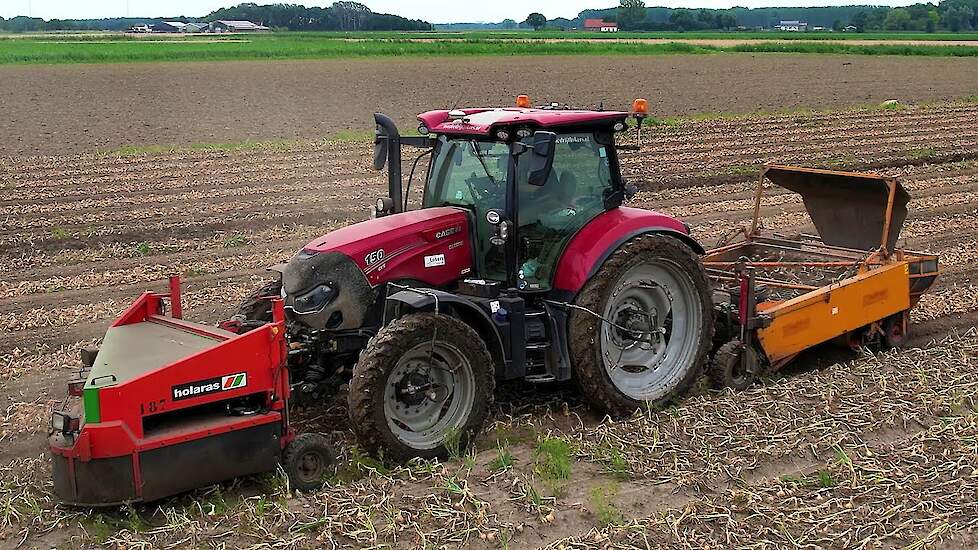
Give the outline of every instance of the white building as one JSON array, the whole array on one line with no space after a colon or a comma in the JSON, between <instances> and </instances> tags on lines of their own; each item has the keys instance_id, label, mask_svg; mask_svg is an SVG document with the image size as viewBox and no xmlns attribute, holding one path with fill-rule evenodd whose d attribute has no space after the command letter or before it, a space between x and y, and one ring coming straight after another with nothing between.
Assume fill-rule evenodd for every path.
<instances>
[{"instance_id":1,"label":"white building","mask_svg":"<svg viewBox=\"0 0 978 550\"><path fill-rule=\"evenodd\" d=\"M804 32L808 30L808 24L809 23L795 20L782 20L776 29L783 31L792 32Z\"/></svg>"}]
</instances>

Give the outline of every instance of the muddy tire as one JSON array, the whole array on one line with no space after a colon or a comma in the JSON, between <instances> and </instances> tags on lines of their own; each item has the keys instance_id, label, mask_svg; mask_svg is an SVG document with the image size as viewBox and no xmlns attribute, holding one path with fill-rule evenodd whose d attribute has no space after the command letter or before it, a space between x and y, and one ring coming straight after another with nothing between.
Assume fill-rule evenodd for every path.
<instances>
[{"instance_id":1,"label":"muddy tire","mask_svg":"<svg viewBox=\"0 0 978 550\"><path fill-rule=\"evenodd\" d=\"M757 381L756 375L749 372L744 368L741 359L742 354L747 351L737 338L720 347L711 361L708 370L708 374L714 388L719 390L730 388L736 391L741 391L749 388Z\"/></svg>"},{"instance_id":2,"label":"muddy tire","mask_svg":"<svg viewBox=\"0 0 978 550\"><path fill-rule=\"evenodd\" d=\"M494 391L494 366L483 340L471 327L451 316L431 313L413 313L391 322L370 340L354 369L348 399L351 422L361 444L370 452L397 461L405 461L414 457L441 458L464 449L480 430L488 414Z\"/></svg>"},{"instance_id":3,"label":"muddy tire","mask_svg":"<svg viewBox=\"0 0 978 550\"><path fill-rule=\"evenodd\" d=\"M288 477L291 488L306 492L312 491L322 488L327 478L335 472L336 464L336 453L326 437L320 434L310 433L304 433L295 438L286 448L282 460L282 466Z\"/></svg>"},{"instance_id":4,"label":"muddy tire","mask_svg":"<svg viewBox=\"0 0 978 550\"><path fill-rule=\"evenodd\" d=\"M281 281L270 281L257 288L248 295L240 302L237 310L237 314L246 320L270 322L273 320L272 315L272 308L271 301L261 299L268 296L280 296L282 288Z\"/></svg>"},{"instance_id":5,"label":"muddy tire","mask_svg":"<svg viewBox=\"0 0 978 550\"><path fill-rule=\"evenodd\" d=\"M575 303L615 323L610 324L587 312L575 309L570 314L569 334L571 359L574 375L583 393L594 406L612 416L625 416L644 406L660 407L669 404L684 394L701 373L711 348L714 328L710 287L705 271L696 254L682 242L664 235L644 235L629 241L617 249L579 293Z\"/></svg>"}]
</instances>

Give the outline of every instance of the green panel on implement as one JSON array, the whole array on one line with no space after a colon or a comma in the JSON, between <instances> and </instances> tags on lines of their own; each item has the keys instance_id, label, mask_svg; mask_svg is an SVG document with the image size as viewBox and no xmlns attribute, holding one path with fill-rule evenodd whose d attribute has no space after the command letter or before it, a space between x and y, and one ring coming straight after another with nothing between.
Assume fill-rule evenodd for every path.
<instances>
[{"instance_id":1,"label":"green panel on implement","mask_svg":"<svg viewBox=\"0 0 978 550\"><path fill-rule=\"evenodd\" d=\"M83 394L83 404L84 416L86 423L100 423L100 413L99 390L98 388L85 388Z\"/></svg>"}]
</instances>

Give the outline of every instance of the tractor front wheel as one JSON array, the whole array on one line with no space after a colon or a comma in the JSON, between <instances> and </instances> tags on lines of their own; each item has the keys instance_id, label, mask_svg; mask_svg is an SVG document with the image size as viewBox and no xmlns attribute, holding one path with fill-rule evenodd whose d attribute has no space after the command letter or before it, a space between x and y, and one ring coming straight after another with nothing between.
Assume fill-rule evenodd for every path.
<instances>
[{"instance_id":1,"label":"tractor front wheel","mask_svg":"<svg viewBox=\"0 0 978 550\"><path fill-rule=\"evenodd\" d=\"M710 351L714 331L710 287L705 271L695 252L679 240L663 235L645 235L633 239L617 249L579 293L569 326L571 359L575 377L584 394L594 406L613 416L629 415L642 406L662 406L680 397L698 377Z\"/></svg>"},{"instance_id":2,"label":"tractor front wheel","mask_svg":"<svg viewBox=\"0 0 978 550\"><path fill-rule=\"evenodd\" d=\"M493 362L479 334L457 318L442 314L413 313L393 321L378 332L362 353L354 370L349 392L349 415L360 442L370 451L398 461L405 461L414 457L441 458L464 449L481 428L487 416L494 389Z\"/></svg>"},{"instance_id":3,"label":"tractor front wheel","mask_svg":"<svg viewBox=\"0 0 978 550\"><path fill-rule=\"evenodd\" d=\"M263 298L271 296L281 296L282 286L281 281L270 281L257 288L244 298L239 304L237 314L242 318L249 321L255 321L272 322L272 307L271 302Z\"/></svg>"}]
</instances>

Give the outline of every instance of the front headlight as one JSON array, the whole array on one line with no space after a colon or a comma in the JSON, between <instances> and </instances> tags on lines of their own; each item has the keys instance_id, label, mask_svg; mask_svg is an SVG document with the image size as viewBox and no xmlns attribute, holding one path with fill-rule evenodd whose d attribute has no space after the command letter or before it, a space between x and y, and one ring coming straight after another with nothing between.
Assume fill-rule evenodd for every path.
<instances>
[{"instance_id":1,"label":"front headlight","mask_svg":"<svg viewBox=\"0 0 978 550\"><path fill-rule=\"evenodd\" d=\"M337 293L335 289L329 284L323 284L316 287L312 290L295 298L291 308L298 314L309 314L321 312L335 297Z\"/></svg>"}]
</instances>

